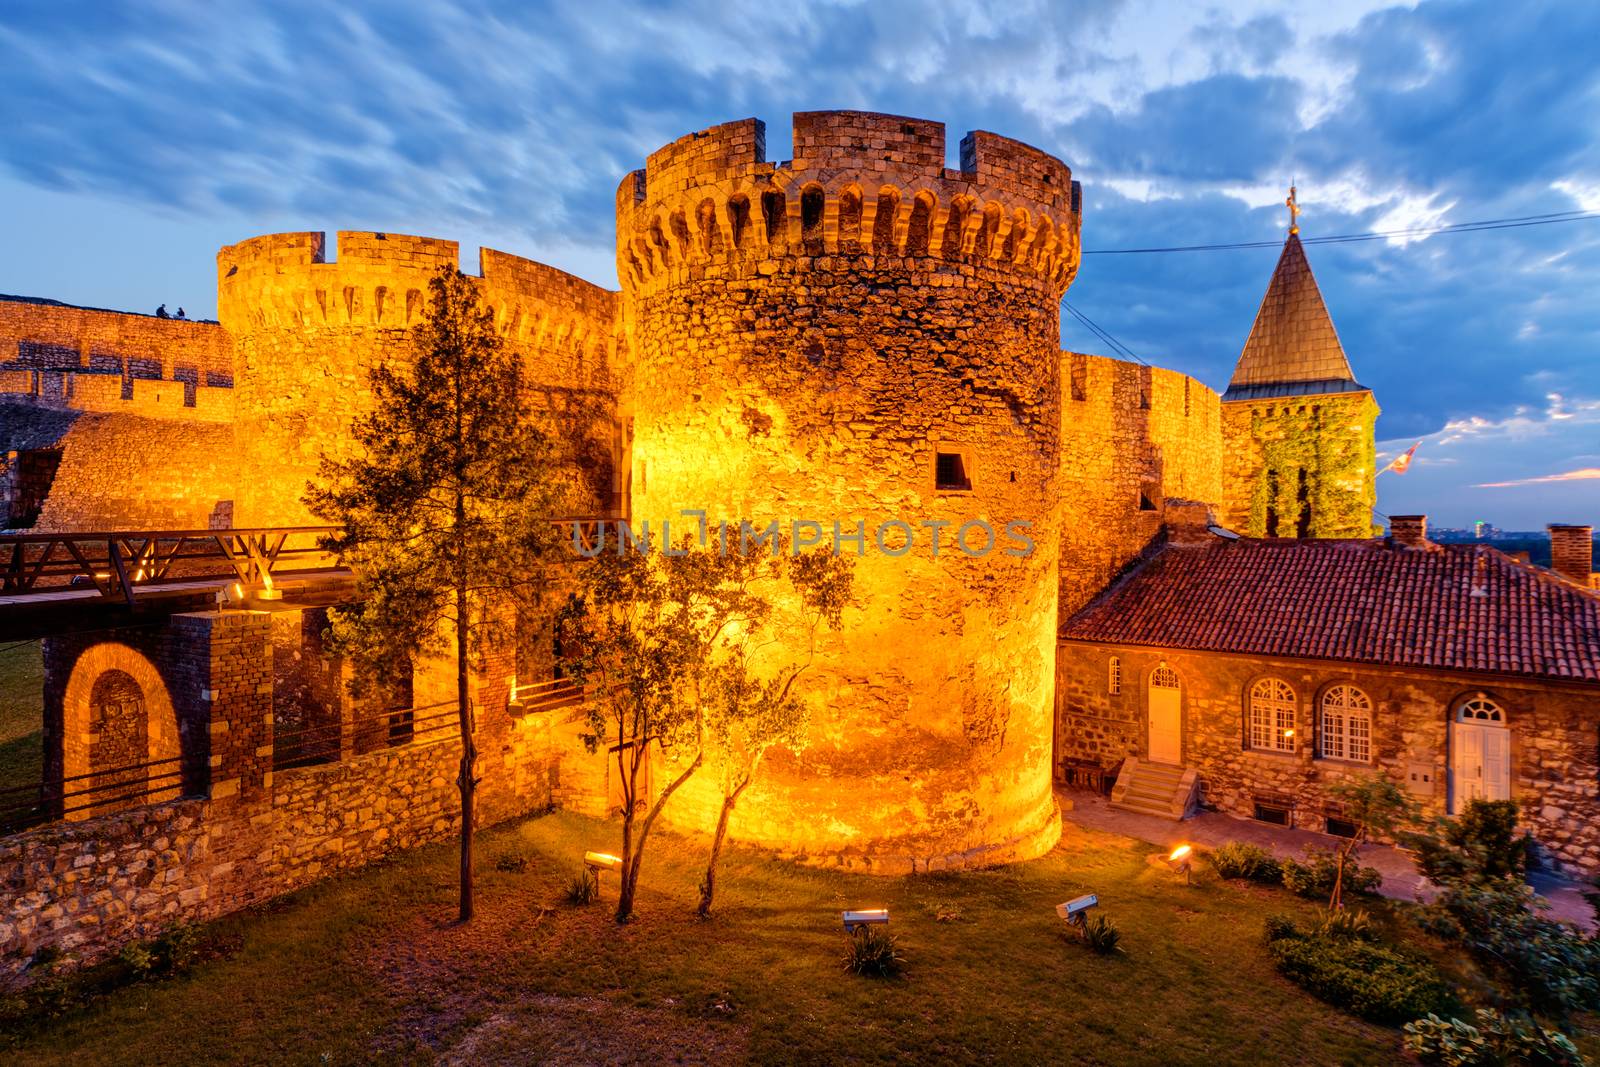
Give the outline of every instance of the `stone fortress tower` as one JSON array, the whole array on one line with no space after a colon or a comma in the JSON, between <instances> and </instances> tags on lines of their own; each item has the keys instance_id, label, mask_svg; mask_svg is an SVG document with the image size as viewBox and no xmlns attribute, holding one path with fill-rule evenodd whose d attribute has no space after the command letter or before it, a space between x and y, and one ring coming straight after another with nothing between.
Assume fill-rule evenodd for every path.
<instances>
[{"instance_id":1,"label":"stone fortress tower","mask_svg":"<svg viewBox=\"0 0 1600 1067\"><path fill-rule=\"evenodd\" d=\"M637 524L704 509L711 520L812 520L869 539L855 572L862 605L812 668L813 736L805 753L776 761L740 806L739 836L795 854L826 854L891 872L1026 858L1051 848L1059 831L1051 787L1049 730L1057 605L1060 407L1059 303L1078 266L1079 189L1065 164L1033 148L987 132L968 133L961 146L962 170L947 169L942 124L853 111L795 114L792 162L766 162L763 123L750 119L696 132L663 148L620 184L617 203L622 332L632 359L632 513ZM977 519L996 532L992 551L971 557L955 544L962 526ZM881 525L896 520L914 528L912 550L891 555L872 543ZM1006 525L1027 522L1032 554L1006 555ZM692 825L710 825L691 795L669 816ZM926 521L945 523L935 558ZM980 526L966 531L971 548L985 546ZM903 532L889 531L887 548L904 545Z\"/></svg>"},{"instance_id":2,"label":"stone fortress tower","mask_svg":"<svg viewBox=\"0 0 1600 1067\"><path fill-rule=\"evenodd\" d=\"M1380 410L1371 391L1356 381L1303 249L1297 223L1292 226L1223 401L1224 432L1229 444L1225 462L1226 526L1254 537L1364 538L1373 535L1372 510L1376 503L1375 422ZM1291 220L1298 211L1291 191Z\"/></svg>"},{"instance_id":3,"label":"stone fortress tower","mask_svg":"<svg viewBox=\"0 0 1600 1067\"><path fill-rule=\"evenodd\" d=\"M1051 786L1057 626L1179 527L1207 517L1251 535L1368 537L1376 403L1352 375L1295 235L1291 234L1226 398L1179 372L1060 349L1059 305L1078 268L1081 190L1061 160L993 133L969 133L951 170L941 123L865 112L807 112L793 116L793 161L767 161L763 123L751 118L690 134L657 151L616 190L617 293L540 264L484 248L477 277L506 343L523 356L544 405L578 395L616 413L597 428L596 509L686 533L702 511L710 522L814 523L807 536L856 551L859 602L804 676L814 729L803 753L776 753L740 805L731 835L791 855L886 873L1022 859L1049 849L1059 832ZM278 526L311 522L300 498L322 455L348 447L350 419L366 404L366 368L404 350L436 269L460 264L456 242L390 233L341 232L333 249L319 232L258 236L221 249L217 257L219 323L186 323L29 300L0 300L1 359L0 500L13 527L90 530ZM604 813L610 792L603 765L572 739L549 766L515 771L548 778L558 803ZM713 784L706 775L674 797L666 816L685 830L713 825ZM549 649L515 664L519 682L547 680Z\"/></svg>"}]
</instances>

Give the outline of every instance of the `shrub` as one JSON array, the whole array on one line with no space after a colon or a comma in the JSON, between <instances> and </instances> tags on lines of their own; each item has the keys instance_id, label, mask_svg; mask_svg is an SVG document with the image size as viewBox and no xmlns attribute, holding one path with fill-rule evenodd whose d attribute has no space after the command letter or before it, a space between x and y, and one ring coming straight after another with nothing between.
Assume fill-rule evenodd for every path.
<instances>
[{"instance_id":1,"label":"shrub","mask_svg":"<svg viewBox=\"0 0 1600 1067\"><path fill-rule=\"evenodd\" d=\"M590 904L598 897L598 881L595 875L591 870L585 868L572 877L566 892L566 898L569 903L578 906Z\"/></svg>"},{"instance_id":2,"label":"shrub","mask_svg":"<svg viewBox=\"0 0 1600 1067\"><path fill-rule=\"evenodd\" d=\"M849 935L849 947L843 958L844 967L847 972L870 977L890 977L900 973L905 959L898 953L896 937L880 927L873 926L862 929Z\"/></svg>"},{"instance_id":3,"label":"shrub","mask_svg":"<svg viewBox=\"0 0 1600 1067\"><path fill-rule=\"evenodd\" d=\"M1276 884L1282 881L1282 865L1270 852L1256 845L1240 842L1231 842L1210 853L1209 860L1219 876L1225 879L1249 881L1268 884Z\"/></svg>"},{"instance_id":4,"label":"shrub","mask_svg":"<svg viewBox=\"0 0 1600 1067\"><path fill-rule=\"evenodd\" d=\"M1280 973L1317 997L1370 1021L1394 1025L1429 1013L1448 1012L1455 1002L1453 991L1430 962L1404 955L1390 947L1359 939L1300 934L1291 924L1268 922L1269 950Z\"/></svg>"},{"instance_id":5,"label":"shrub","mask_svg":"<svg viewBox=\"0 0 1600 1067\"><path fill-rule=\"evenodd\" d=\"M1304 863L1289 859L1282 861L1282 877L1284 886L1299 896L1310 898L1328 897L1332 891L1338 874L1338 861L1335 853L1327 850L1307 848ZM1350 862L1344 870L1344 888L1352 893L1374 894L1383 880L1377 869Z\"/></svg>"},{"instance_id":6,"label":"shrub","mask_svg":"<svg viewBox=\"0 0 1600 1067\"><path fill-rule=\"evenodd\" d=\"M1082 928L1083 938L1086 944L1096 953L1102 955L1110 955L1120 951L1121 934L1117 926L1104 915L1096 914L1087 918Z\"/></svg>"},{"instance_id":7,"label":"shrub","mask_svg":"<svg viewBox=\"0 0 1600 1067\"><path fill-rule=\"evenodd\" d=\"M506 853L499 856L495 862L495 869L503 873L522 874L528 869L529 861L526 856L514 853Z\"/></svg>"},{"instance_id":8,"label":"shrub","mask_svg":"<svg viewBox=\"0 0 1600 1067\"><path fill-rule=\"evenodd\" d=\"M1348 910L1328 910L1315 930L1317 936L1336 939L1353 939L1369 941L1377 941L1377 934L1372 926L1370 916L1366 911L1358 909Z\"/></svg>"},{"instance_id":9,"label":"shrub","mask_svg":"<svg viewBox=\"0 0 1600 1067\"><path fill-rule=\"evenodd\" d=\"M149 946L143 942L133 942L123 947L117 957L120 962L130 973L130 977L138 977L150 973L156 967L156 959Z\"/></svg>"},{"instance_id":10,"label":"shrub","mask_svg":"<svg viewBox=\"0 0 1600 1067\"><path fill-rule=\"evenodd\" d=\"M1437 884L1481 878L1523 878L1532 859L1533 837L1517 830L1518 806L1514 801L1489 801L1474 798L1457 818L1439 821L1435 835L1410 835L1407 843L1416 850L1419 872Z\"/></svg>"},{"instance_id":11,"label":"shrub","mask_svg":"<svg viewBox=\"0 0 1600 1067\"><path fill-rule=\"evenodd\" d=\"M1303 936L1292 919L1279 913L1268 917L1265 921L1265 934L1268 942L1274 942L1286 938Z\"/></svg>"},{"instance_id":12,"label":"shrub","mask_svg":"<svg viewBox=\"0 0 1600 1067\"><path fill-rule=\"evenodd\" d=\"M1404 1042L1407 1050L1421 1060L1450 1067L1494 1067L1526 1064L1541 1067L1583 1067L1585 1061L1573 1043L1559 1032L1541 1029L1524 1017L1508 1017L1491 1009L1481 1008L1476 1011L1477 1027L1454 1018L1446 1020L1432 1014L1406 1025Z\"/></svg>"},{"instance_id":13,"label":"shrub","mask_svg":"<svg viewBox=\"0 0 1600 1067\"><path fill-rule=\"evenodd\" d=\"M196 925L185 922L178 922L164 930L153 942L151 947L156 967L167 973L178 974L187 970L199 960L203 945L202 934Z\"/></svg>"},{"instance_id":14,"label":"shrub","mask_svg":"<svg viewBox=\"0 0 1600 1067\"><path fill-rule=\"evenodd\" d=\"M1569 926L1537 913L1545 905L1528 886L1506 879L1449 883L1437 901L1423 912L1422 924L1435 934L1458 943L1494 976L1509 1002L1532 1011L1564 1018L1573 1011L1600 1009L1600 944Z\"/></svg>"}]
</instances>

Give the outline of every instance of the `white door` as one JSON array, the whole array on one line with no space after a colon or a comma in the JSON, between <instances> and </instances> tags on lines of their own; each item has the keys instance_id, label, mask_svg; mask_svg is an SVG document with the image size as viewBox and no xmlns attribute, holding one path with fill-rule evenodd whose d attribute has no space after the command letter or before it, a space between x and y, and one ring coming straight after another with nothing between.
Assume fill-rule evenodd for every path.
<instances>
[{"instance_id":1,"label":"white door","mask_svg":"<svg viewBox=\"0 0 1600 1067\"><path fill-rule=\"evenodd\" d=\"M1176 672L1162 665L1152 673L1148 690L1148 757L1151 761L1176 765L1182 763L1181 746L1181 690Z\"/></svg>"},{"instance_id":2,"label":"white door","mask_svg":"<svg viewBox=\"0 0 1600 1067\"><path fill-rule=\"evenodd\" d=\"M1452 771L1451 787L1452 809L1459 814L1472 799L1506 800L1511 798L1509 732L1504 726L1462 722L1451 725Z\"/></svg>"}]
</instances>

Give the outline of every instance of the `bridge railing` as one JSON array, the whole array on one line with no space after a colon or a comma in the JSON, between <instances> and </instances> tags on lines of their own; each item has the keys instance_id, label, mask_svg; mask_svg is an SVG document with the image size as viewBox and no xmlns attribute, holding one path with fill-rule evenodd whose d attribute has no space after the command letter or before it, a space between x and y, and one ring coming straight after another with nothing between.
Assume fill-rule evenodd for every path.
<instances>
[{"instance_id":1,"label":"bridge railing","mask_svg":"<svg viewBox=\"0 0 1600 1067\"><path fill-rule=\"evenodd\" d=\"M128 531L0 535L0 595L14 596L92 586L102 597L123 599L132 602L136 587L167 585L210 577L234 579L249 589L271 588L274 574L335 566L334 558L317 546L319 539L339 529L332 526L166 531Z\"/></svg>"}]
</instances>

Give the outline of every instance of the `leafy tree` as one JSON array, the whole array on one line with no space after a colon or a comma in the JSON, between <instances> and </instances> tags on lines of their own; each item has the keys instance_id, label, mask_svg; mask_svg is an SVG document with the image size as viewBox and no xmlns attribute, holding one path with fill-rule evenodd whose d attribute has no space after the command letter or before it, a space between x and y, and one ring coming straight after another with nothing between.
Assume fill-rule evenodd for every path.
<instances>
[{"instance_id":1,"label":"leafy tree","mask_svg":"<svg viewBox=\"0 0 1600 1067\"><path fill-rule=\"evenodd\" d=\"M357 574L357 599L330 612L332 645L354 663L354 695L400 691L409 685L413 662L454 650L461 749L457 782L461 800L459 917L466 922L473 913L472 847L476 752L469 686L470 662L492 643L504 640L508 603L537 594L544 560L559 543L560 529L549 519L560 511L561 483L556 435L534 414L520 358L504 346L474 280L447 266L430 279L427 313L411 331L409 353L374 366L369 373L372 406L353 421L351 455L325 454L304 499L313 513L342 528L323 543Z\"/></svg>"},{"instance_id":2,"label":"leafy tree","mask_svg":"<svg viewBox=\"0 0 1600 1067\"><path fill-rule=\"evenodd\" d=\"M1519 808L1514 800L1494 801L1473 798L1456 819L1442 818L1435 822L1430 833L1408 835L1408 844L1417 851L1419 870L1430 880L1439 884L1477 878L1510 878L1520 880L1526 873L1533 847L1533 837L1525 831L1518 831Z\"/></svg>"},{"instance_id":3,"label":"leafy tree","mask_svg":"<svg viewBox=\"0 0 1600 1067\"><path fill-rule=\"evenodd\" d=\"M809 723L809 705L793 695L793 686L813 661L817 631L823 623L836 629L850 600L853 583L853 564L848 558L821 549L785 557L785 570L799 603L797 629L806 636L806 656L802 662L785 664L763 677L751 668L752 657L761 655L757 646L770 636L763 631L744 626L725 639L710 670L705 706L707 756L717 771L722 799L697 910L702 919L710 914L715 891L717 865L734 807L755 778L766 752L778 745L796 749L804 742Z\"/></svg>"},{"instance_id":4,"label":"leafy tree","mask_svg":"<svg viewBox=\"0 0 1600 1067\"><path fill-rule=\"evenodd\" d=\"M625 923L632 915L645 844L657 817L675 792L701 767L704 757L705 707L711 676L712 653L730 627L760 628L771 606L752 590L757 581L777 575L781 559L758 554L697 548L688 536L675 545L601 552L583 564L579 587L558 616L563 670L584 687L587 731L582 738L590 751L605 751L615 762L622 799L622 849L616 921ZM652 801L645 795L652 752L671 760L675 775Z\"/></svg>"},{"instance_id":5,"label":"leafy tree","mask_svg":"<svg viewBox=\"0 0 1600 1067\"><path fill-rule=\"evenodd\" d=\"M1414 801L1391 779L1379 773L1335 783L1328 788L1329 795L1342 806L1345 818L1355 826L1355 833L1336 850L1336 870L1329 906L1330 910L1342 908L1342 896L1346 872L1362 844L1373 836L1392 837L1417 819L1417 808Z\"/></svg>"}]
</instances>

